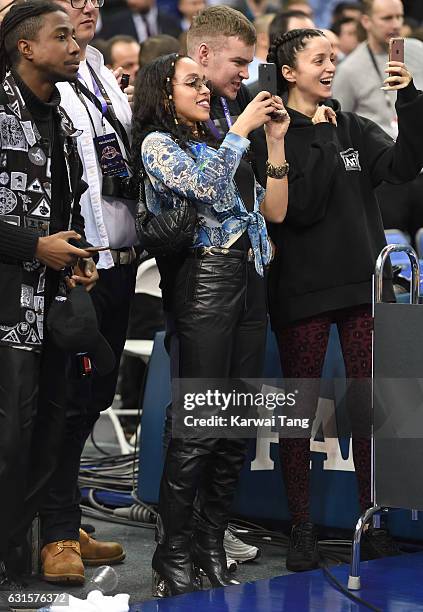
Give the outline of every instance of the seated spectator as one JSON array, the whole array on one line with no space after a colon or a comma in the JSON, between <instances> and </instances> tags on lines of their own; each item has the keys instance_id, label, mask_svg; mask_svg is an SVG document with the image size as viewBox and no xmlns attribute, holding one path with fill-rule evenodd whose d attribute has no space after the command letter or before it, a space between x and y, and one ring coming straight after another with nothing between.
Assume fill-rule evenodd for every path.
<instances>
[{"instance_id":1,"label":"seated spectator","mask_svg":"<svg viewBox=\"0 0 423 612\"><path fill-rule=\"evenodd\" d=\"M335 22L330 30L338 36L339 48L344 57L348 55L356 48L359 43L357 29L357 21L351 17L343 17Z\"/></svg>"},{"instance_id":2,"label":"seated spectator","mask_svg":"<svg viewBox=\"0 0 423 612\"><path fill-rule=\"evenodd\" d=\"M249 78L244 81L244 84L248 86L254 83L258 80L258 65L267 61L267 56L270 43L269 36L269 27L275 17L275 13L268 13L270 14L263 15L257 18L254 23L257 36L257 41L255 49L255 56L248 68L249 72Z\"/></svg>"},{"instance_id":3,"label":"seated spectator","mask_svg":"<svg viewBox=\"0 0 423 612\"><path fill-rule=\"evenodd\" d=\"M134 85L136 75L139 67L139 59L140 45L133 37L124 35L117 35L109 40L104 55L105 63L110 69L115 70L120 67L123 69L123 73L130 74L130 79L129 84Z\"/></svg>"},{"instance_id":4,"label":"seated spectator","mask_svg":"<svg viewBox=\"0 0 423 612\"><path fill-rule=\"evenodd\" d=\"M404 17L404 20L401 29L401 37L407 38L411 38L414 37L414 31L418 26L419 24L414 18L410 17Z\"/></svg>"},{"instance_id":5,"label":"seated spectator","mask_svg":"<svg viewBox=\"0 0 423 612\"><path fill-rule=\"evenodd\" d=\"M277 0L272 6L271 0L237 0L231 4L233 8L239 11L249 19L249 20L254 21L259 17L267 13L276 12L278 8Z\"/></svg>"},{"instance_id":6,"label":"seated spectator","mask_svg":"<svg viewBox=\"0 0 423 612\"><path fill-rule=\"evenodd\" d=\"M309 0L288 0L282 4L285 11L291 10L300 11L308 16L312 21L314 17L312 6L310 4Z\"/></svg>"},{"instance_id":7,"label":"seated spectator","mask_svg":"<svg viewBox=\"0 0 423 612\"><path fill-rule=\"evenodd\" d=\"M270 45L279 36L294 29L299 29L314 28L314 24L311 18L304 12L300 10L287 10L276 14L269 27L269 33Z\"/></svg>"},{"instance_id":8,"label":"seated spectator","mask_svg":"<svg viewBox=\"0 0 423 612\"><path fill-rule=\"evenodd\" d=\"M207 7L207 3L206 0L179 0L177 6L179 11L181 15L181 19L180 26L183 31L187 31L191 25L192 19L194 16Z\"/></svg>"},{"instance_id":9,"label":"seated spectator","mask_svg":"<svg viewBox=\"0 0 423 612\"><path fill-rule=\"evenodd\" d=\"M332 25L334 25L341 20L347 18L353 19L357 21L361 20L362 12L362 8L360 4L356 2L339 2L334 8L332 14Z\"/></svg>"},{"instance_id":10,"label":"seated spectator","mask_svg":"<svg viewBox=\"0 0 423 612\"><path fill-rule=\"evenodd\" d=\"M141 43L151 36L155 36L162 33L177 37L181 34L181 29L177 21L172 17L161 11L157 8L155 0L126 0L127 6L104 20L101 29L96 33L102 38L108 39L116 35L126 35L131 36Z\"/></svg>"},{"instance_id":11,"label":"seated spectator","mask_svg":"<svg viewBox=\"0 0 423 612\"><path fill-rule=\"evenodd\" d=\"M180 46L178 39L168 35L164 34L149 38L140 45L139 60L139 69L158 57L172 53L178 53Z\"/></svg>"}]
</instances>

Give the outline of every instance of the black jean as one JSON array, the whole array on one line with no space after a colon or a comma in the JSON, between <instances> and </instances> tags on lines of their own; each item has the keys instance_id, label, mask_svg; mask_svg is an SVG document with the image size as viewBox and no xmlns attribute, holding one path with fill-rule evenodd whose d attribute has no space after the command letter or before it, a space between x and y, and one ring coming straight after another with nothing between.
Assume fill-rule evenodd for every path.
<instances>
[{"instance_id":1,"label":"black jean","mask_svg":"<svg viewBox=\"0 0 423 612\"><path fill-rule=\"evenodd\" d=\"M6 347L0 347L0 490L4 500L0 505L0 559L8 558L8 549L22 543L26 531L39 508L49 480L55 468L64 421L65 409L65 355L47 341L44 346L42 354Z\"/></svg>"},{"instance_id":2,"label":"black jean","mask_svg":"<svg viewBox=\"0 0 423 612\"><path fill-rule=\"evenodd\" d=\"M134 293L136 270L135 264L117 266L107 270L99 270L99 280L91 294L101 332L112 348L116 359L115 369L106 376L100 376L94 369L92 374L88 379L78 380L74 372L74 368L70 366L67 384L67 398L65 432L62 442L58 465L50 484L50 488L41 511L43 540L44 544L63 539L78 540L81 515L79 504L80 494L77 482L81 456L85 443L102 411L108 408L113 402L118 376L120 360L125 342L131 301Z\"/></svg>"},{"instance_id":3,"label":"black jean","mask_svg":"<svg viewBox=\"0 0 423 612\"><path fill-rule=\"evenodd\" d=\"M207 255L201 258L188 258L178 274L174 288L172 320L174 331L171 335L170 349L172 376L183 378L216 378L261 377L266 337L266 305L264 280L257 273L253 264L229 255ZM215 528L220 531L225 527L240 471L244 461L246 450L246 440L209 438L183 439L170 436L160 488L158 534L159 541L188 537L193 525L192 521L194 500L197 496L196 524L201 528Z\"/></svg>"}]
</instances>

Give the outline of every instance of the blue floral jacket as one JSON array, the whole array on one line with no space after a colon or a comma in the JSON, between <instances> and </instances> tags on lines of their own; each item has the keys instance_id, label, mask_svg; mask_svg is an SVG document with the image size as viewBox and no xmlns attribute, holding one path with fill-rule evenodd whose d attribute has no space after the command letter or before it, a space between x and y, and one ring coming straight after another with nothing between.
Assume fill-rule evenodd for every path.
<instances>
[{"instance_id":1,"label":"blue floral jacket","mask_svg":"<svg viewBox=\"0 0 423 612\"><path fill-rule=\"evenodd\" d=\"M198 222L193 247L208 246L224 247L233 243L246 229L254 252L256 271L263 276L263 267L270 262L271 250L264 219L259 211L259 207L265 195L265 190L256 182L256 194L254 212L247 212L233 179L243 154L249 146L249 140L229 132L217 150L202 143L193 143L188 145L188 151L183 150L168 133L152 132L144 139L141 150L143 164L150 180L146 182L146 203L149 210L155 215L164 210L180 206L185 197L197 207Z\"/></svg>"}]
</instances>

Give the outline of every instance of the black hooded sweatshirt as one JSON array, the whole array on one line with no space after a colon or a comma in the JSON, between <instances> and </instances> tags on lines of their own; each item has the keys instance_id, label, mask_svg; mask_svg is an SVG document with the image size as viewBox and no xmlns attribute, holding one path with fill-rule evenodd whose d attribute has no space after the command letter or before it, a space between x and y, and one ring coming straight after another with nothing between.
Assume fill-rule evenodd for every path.
<instances>
[{"instance_id":1,"label":"black hooded sweatshirt","mask_svg":"<svg viewBox=\"0 0 423 612\"><path fill-rule=\"evenodd\" d=\"M329 102L336 112L337 127L327 123L313 124L310 118L288 107L291 123L285 139L286 157L290 164L288 213L283 224L270 224L270 233L278 250L269 275L269 304L272 326L276 330L298 320L334 310L372 302L372 277L377 257L386 244L380 211L373 189L382 182L402 183L413 179L423 166L423 95L412 84L398 92L396 106L400 133L396 142L373 122L355 114L341 112L339 105L335 100ZM384 292L384 300L394 299L391 283L387 281Z\"/></svg>"}]
</instances>

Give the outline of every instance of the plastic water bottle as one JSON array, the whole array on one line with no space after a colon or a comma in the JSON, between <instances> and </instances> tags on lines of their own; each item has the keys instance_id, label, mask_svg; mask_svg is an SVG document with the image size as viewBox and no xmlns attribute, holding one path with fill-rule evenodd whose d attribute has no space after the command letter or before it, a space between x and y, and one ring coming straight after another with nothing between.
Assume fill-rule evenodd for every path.
<instances>
[{"instance_id":1,"label":"plastic water bottle","mask_svg":"<svg viewBox=\"0 0 423 612\"><path fill-rule=\"evenodd\" d=\"M98 567L89 581L85 590L88 593L94 590L99 590L105 595L115 590L118 584L119 580L118 576L116 572L113 567L107 565Z\"/></svg>"},{"instance_id":2,"label":"plastic water bottle","mask_svg":"<svg viewBox=\"0 0 423 612\"><path fill-rule=\"evenodd\" d=\"M83 594L86 599L90 593L94 594L89 598L94 601L96 599L94 591L98 591L105 595L115 590L118 586L119 578L115 570L110 566L99 566L96 570L84 589ZM38 612L51 612L51 606L47 607L44 607L38 610Z\"/></svg>"}]
</instances>

